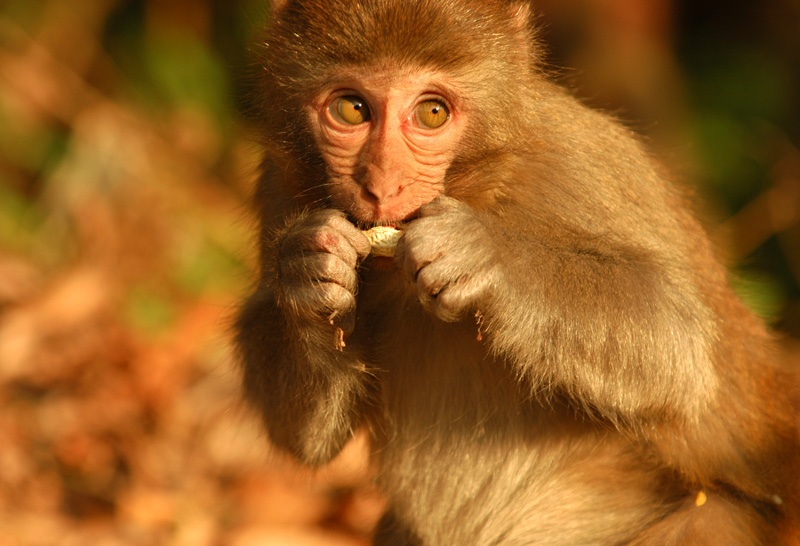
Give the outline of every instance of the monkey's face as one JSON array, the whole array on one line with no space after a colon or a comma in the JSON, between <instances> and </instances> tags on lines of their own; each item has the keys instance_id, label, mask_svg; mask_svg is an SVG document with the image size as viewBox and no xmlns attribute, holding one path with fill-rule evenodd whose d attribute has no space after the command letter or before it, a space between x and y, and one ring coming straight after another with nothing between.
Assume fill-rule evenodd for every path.
<instances>
[{"instance_id":1,"label":"monkey's face","mask_svg":"<svg viewBox=\"0 0 800 546\"><path fill-rule=\"evenodd\" d=\"M381 73L373 68L368 73L354 69L345 72L321 89L306 108L311 129L326 165L328 192L334 206L342 209L359 222L378 223L398 222L412 218L420 207L443 193L445 176L463 134L468 115L457 86L438 74L426 71Z\"/></svg>"}]
</instances>

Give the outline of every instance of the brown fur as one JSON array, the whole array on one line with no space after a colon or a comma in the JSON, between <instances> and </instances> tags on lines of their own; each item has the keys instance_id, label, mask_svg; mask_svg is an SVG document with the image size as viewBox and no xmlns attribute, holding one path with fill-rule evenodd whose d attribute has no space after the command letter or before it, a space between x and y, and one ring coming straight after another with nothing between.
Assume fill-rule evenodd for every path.
<instances>
[{"instance_id":1,"label":"brown fur","mask_svg":"<svg viewBox=\"0 0 800 546\"><path fill-rule=\"evenodd\" d=\"M541 75L528 6L499 0L290 0L276 8L276 18L260 45L256 99L266 147L265 169L256 198L261 220L262 275L257 290L244 305L237 326L247 397L261 412L271 440L307 464L320 466L335 456L359 426L369 427L380 482L392 505L376 536L376 544L698 545L702 544L773 545L793 531L788 515L796 504L798 444L786 378L776 369L773 342L761 323L733 295L725 273L679 192L670 185L633 135L607 116L587 109ZM368 71L372 68L444 72L456 81L473 117L444 180L445 195L408 224L394 270L374 267L357 235L337 236L347 217L333 210L326 188L325 160L315 144L303 110L317 89L343 68ZM454 252L467 248L440 270L454 280L437 294L421 260L427 252ZM314 272L332 268L330 255L346 256L349 269L338 284ZM342 351L334 341L338 326L348 335ZM313 315L318 307L333 310L331 317ZM709 500L700 506L694 501L701 490ZM311 256L295 247L320 249Z\"/></svg>"}]
</instances>

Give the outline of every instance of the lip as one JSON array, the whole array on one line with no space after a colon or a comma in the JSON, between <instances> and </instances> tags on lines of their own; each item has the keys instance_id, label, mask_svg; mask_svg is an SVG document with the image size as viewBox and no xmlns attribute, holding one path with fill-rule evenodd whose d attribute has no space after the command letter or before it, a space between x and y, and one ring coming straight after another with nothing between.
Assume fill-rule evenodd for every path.
<instances>
[{"instance_id":1,"label":"lip","mask_svg":"<svg viewBox=\"0 0 800 546\"><path fill-rule=\"evenodd\" d=\"M418 218L419 209L418 209L402 218L390 220L374 221L367 221L356 218L353 214L348 212L347 215L348 220L360 229L365 230L379 226L388 226L400 229L407 224Z\"/></svg>"}]
</instances>

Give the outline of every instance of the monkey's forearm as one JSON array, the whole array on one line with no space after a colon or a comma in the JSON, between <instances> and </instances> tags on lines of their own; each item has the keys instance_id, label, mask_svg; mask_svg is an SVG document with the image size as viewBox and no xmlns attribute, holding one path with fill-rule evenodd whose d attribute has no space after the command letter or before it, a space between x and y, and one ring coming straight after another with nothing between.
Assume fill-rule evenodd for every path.
<instances>
[{"instance_id":1,"label":"monkey's forearm","mask_svg":"<svg viewBox=\"0 0 800 546\"><path fill-rule=\"evenodd\" d=\"M717 385L709 354L714 333L710 313L690 284L677 273L666 271L647 253L624 256L624 249L611 259L600 251L565 249L530 243L525 255L506 264L506 284L482 311L493 349L509 358L530 378L536 389L552 387L588 402L608 418L641 422L641 417L675 415L694 417L706 406Z\"/></svg>"},{"instance_id":2,"label":"monkey's forearm","mask_svg":"<svg viewBox=\"0 0 800 546\"><path fill-rule=\"evenodd\" d=\"M513 202L504 203L502 214L474 209L450 197L437 199L420 209L420 217L409 224L398 243L396 263L415 284L421 305L443 321L456 321L477 310L482 314L485 333L493 351L518 366L539 392L551 387L580 401L586 408L615 421L641 423L649 417L681 416L693 419L707 405L716 388L716 378L708 352L715 335L712 314L700 297L686 260L663 244L658 230L637 224L638 229L592 226L605 236L601 238L571 223L573 216L559 215L540 206L537 217Z\"/></svg>"},{"instance_id":3,"label":"monkey's forearm","mask_svg":"<svg viewBox=\"0 0 800 546\"><path fill-rule=\"evenodd\" d=\"M646 443L654 453L695 483L708 484L722 481L765 501L783 488L779 477L768 475L764 468L780 468L792 455L781 449L785 442L780 434L767 435L754 442L751 434L770 418L760 412L758 397L769 390L751 392L740 385L731 386L731 375L719 370L713 359L725 358L725 366L742 365L732 356L721 356L718 339L732 336L720 330L726 327L701 300L693 284L678 272L666 269L653 257L618 254L614 260L604 260L601 255L540 249L514 265L510 279L525 279L505 286L505 296L483 310L486 337L493 349L515 363L537 393L553 388L575 402L576 407L606 419ZM763 372L750 372L769 385L769 366L765 363ZM751 332L746 342L751 348L765 341ZM756 362L763 349L754 349L751 362ZM527 269L513 269L527 261Z\"/></svg>"},{"instance_id":4,"label":"monkey's forearm","mask_svg":"<svg viewBox=\"0 0 800 546\"><path fill-rule=\"evenodd\" d=\"M366 397L366 374L360 360L348 349L340 350L335 347L334 327L324 323L299 325L287 320L275 304L273 294L262 291L251 297L244 307L237 322L237 346L244 373L244 385L247 398L260 413L273 443L286 450L306 464L322 464L332 459L350 438L361 417L360 408Z\"/></svg>"}]
</instances>

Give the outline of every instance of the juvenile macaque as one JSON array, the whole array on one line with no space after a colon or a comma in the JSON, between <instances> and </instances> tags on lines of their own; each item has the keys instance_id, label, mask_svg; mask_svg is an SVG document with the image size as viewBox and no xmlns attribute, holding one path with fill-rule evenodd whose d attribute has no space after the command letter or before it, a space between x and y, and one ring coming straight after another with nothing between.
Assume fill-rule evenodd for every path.
<instances>
[{"instance_id":1,"label":"juvenile macaque","mask_svg":"<svg viewBox=\"0 0 800 546\"><path fill-rule=\"evenodd\" d=\"M605 115L587 109L542 74L529 4L517 0L288 0L273 6L274 19L258 46L258 81L254 88L265 144L264 172L255 198L260 218L261 278L238 318L238 341L247 396L263 417L271 441L307 465L330 462L358 429L368 429L379 481L391 507L376 533L376 544L441 546L526 545L776 545L790 540L797 485L798 444L787 379L775 368L772 340L759 321L730 291L727 276L681 196L631 133ZM393 258L374 256L364 229L389 224L401 230Z\"/></svg>"}]
</instances>

